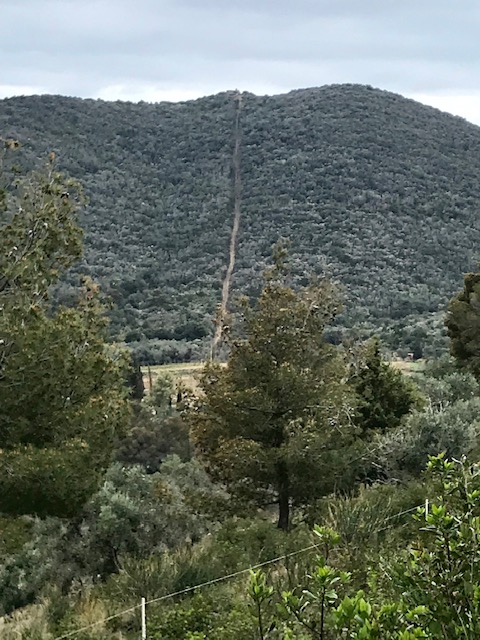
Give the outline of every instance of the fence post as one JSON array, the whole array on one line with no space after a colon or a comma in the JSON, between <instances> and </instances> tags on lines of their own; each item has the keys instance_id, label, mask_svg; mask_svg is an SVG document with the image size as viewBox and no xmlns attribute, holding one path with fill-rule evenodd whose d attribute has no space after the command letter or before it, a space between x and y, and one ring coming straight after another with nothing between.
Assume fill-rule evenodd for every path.
<instances>
[{"instance_id":1,"label":"fence post","mask_svg":"<svg viewBox=\"0 0 480 640\"><path fill-rule=\"evenodd\" d=\"M141 640L147 640L146 623L146 601L144 597L142 597L141 602L141 625L142 631Z\"/></svg>"}]
</instances>

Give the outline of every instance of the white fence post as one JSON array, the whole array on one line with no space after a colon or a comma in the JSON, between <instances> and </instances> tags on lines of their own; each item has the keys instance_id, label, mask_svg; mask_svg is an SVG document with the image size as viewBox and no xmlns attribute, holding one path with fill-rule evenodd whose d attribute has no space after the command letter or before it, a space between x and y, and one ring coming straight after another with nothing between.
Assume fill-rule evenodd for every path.
<instances>
[{"instance_id":1,"label":"white fence post","mask_svg":"<svg viewBox=\"0 0 480 640\"><path fill-rule=\"evenodd\" d=\"M141 602L141 625L142 631L141 640L147 640L146 621L146 601L144 597L142 597Z\"/></svg>"}]
</instances>

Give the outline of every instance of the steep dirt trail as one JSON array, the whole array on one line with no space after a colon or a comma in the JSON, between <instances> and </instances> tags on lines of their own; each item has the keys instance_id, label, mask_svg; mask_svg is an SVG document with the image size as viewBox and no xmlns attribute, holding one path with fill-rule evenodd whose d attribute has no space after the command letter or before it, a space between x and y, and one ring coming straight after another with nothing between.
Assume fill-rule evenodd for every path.
<instances>
[{"instance_id":1,"label":"steep dirt trail","mask_svg":"<svg viewBox=\"0 0 480 640\"><path fill-rule=\"evenodd\" d=\"M227 312L231 281L232 276L235 264L237 237L239 232L241 212L241 164L240 160L241 144L241 122L242 96L239 91L236 97L237 103L234 137L233 164L234 173L233 180L234 210L232 231L230 240L229 257L229 262L222 288L222 297L220 306L217 313L215 334L212 341L211 352L211 360L215 359L217 350L221 341L225 319Z\"/></svg>"}]
</instances>

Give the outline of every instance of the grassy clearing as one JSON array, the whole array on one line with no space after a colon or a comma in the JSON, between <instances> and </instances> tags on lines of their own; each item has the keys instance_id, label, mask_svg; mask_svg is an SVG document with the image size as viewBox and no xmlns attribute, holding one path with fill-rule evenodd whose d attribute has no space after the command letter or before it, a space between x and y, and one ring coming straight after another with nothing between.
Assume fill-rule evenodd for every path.
<instances>
[{"instance_id":1,"label":"grassy clearing","mask_svg":"<svg viewBox=\"0 0 480 640\"><path fill-rule=\"evenodd\" d=\"M188 363L177 363L171 364L146 366L142 367L142 371L145 389L148 392L155 381L160 375L170 375L174 380L176 384L195 391L198 387L198 377L206 362L190 362ZM410 376L419 375L425 370L426 360L413 361L398 359L390 361L392 365L406 375Z\"/></svg>"},{"instance_id":2,"label":"grassy clearing","mask_svg":"<svg viewBox=\"0 0 480 640\"><path fill-rule=\"evenodd\" d=\"M397 360L392 360L391 363L394 367L398 369L403 373L410 376L422 374L424 370L426 365L426 361L422 359L414 361L408 360L403 360L399 359Z\"/></svg>"},{"instance_id":3,"label":"grassy clearing","mask_svg":"<svg viewBox=\"0 0 480 640\"><path fill-rule=\"evenodd\" d=\"M168 375L174 379L176 386L180 385L188 389L195 390L198 386L198 377L205 363L203 362L191 362L189 363L176 363L172 364L147 366L142 367L142 371L145 390L148 392L159 376Z\"/></svg>"}]
</instances>

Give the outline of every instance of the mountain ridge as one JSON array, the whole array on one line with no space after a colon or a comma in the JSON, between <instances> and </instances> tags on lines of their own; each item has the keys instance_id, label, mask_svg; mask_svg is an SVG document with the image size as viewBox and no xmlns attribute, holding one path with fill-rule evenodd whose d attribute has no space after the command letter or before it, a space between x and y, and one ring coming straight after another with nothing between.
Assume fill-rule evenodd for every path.
<instances>
[{"instance_id":1,"label":"mountain ridge","mask_svg":"<svg viewBox=\"0 0 480 640\"><path fill-rule=\"evenodd\" d=\"M442 346L441 317L447 298L460 286L462 273L474 266L480 240L480 127L397 94L360 85L327 85L265 97L242 92L241 146L242 204L236 267L233 278L233 291L256 294L259 273L268 261L272 246L279 236L290 238L294 280L302 284L306 272L329 273L346 288L346 311L338 327L354 327L362 336L378 331L392 348L410 349L415 343L432 351ZM86 252L83 268L99 279L119 307L112 314L114 334L128 341L146 362L178 357L200 357L206 337L212 332L210 319L220 298L221 282L226 269L232 217L232 164L235 91L179 103L128 103L50 96L11 98L0 101L0 133L20 138L28 164L54 150L59 154L60 167L85 184L91 204L80 220L86 231Z\"/></svg>"}]
</instances>

